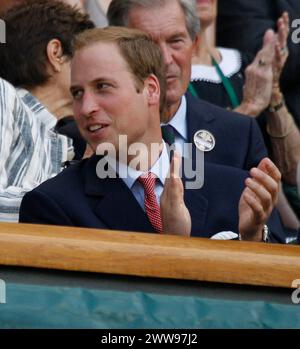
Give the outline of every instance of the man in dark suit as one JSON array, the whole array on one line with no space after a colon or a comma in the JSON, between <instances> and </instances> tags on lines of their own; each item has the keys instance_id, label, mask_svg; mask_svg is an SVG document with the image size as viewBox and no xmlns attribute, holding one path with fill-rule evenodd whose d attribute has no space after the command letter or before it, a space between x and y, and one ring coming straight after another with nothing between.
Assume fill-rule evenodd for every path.
<instances>
[{"instance_id":1,"label":"man in dark suit","mask_svg":"<svg viewBox=\"0 0 300 349\"><path fill-rule=\"evenodd\" d=\"M164 123L172 126L175 133L175 140L179 145L185 142L194 142L194 136L197 131L202 130L208 131L214 138L215 144L206 150L204 157L206 161L222 164L248 170L259 163L267 154L261 134L256 121L252 118L222 109L193 97L186 92L190 81L191 73L192 57L197 44L197 35L200 29L197 13L194 1L180 0L151 1L147 0L113 0L109 6L108 17L110 25L125 26L142 30L149 34L161 49L166 67L167 87L167 107L164 117Z\"/></svg>"},{"instance_id":2,"label":"man in dark suit","mask_svg":"<svg viewBox=\"0 0 300 349\"><path fill-rule=\"evenodd\" d=\"M277 25L277 21L283 12L288 12L292 26L291 31L291 37L288 41L289 57L285 66L281 79L281 87L287 103L288 109L294 117L299 127L300 124L300 101L299 97L300 91L300 82L299 78L300 70L300 46L298 40L293 40L298 26L299 33L299 24L294 21L300 18L300 2L297 0L254 0L250 1L240 0L227 0L225 1L219 1L218 6L217 40L219 45L226 47L233 47L245 52L251 53L253 56L260 49L265 31L270 28L276 29Z\"/></svg>"},{"instance_id":3,"label":"man in dark suit","mask_svg":"<svg viewBox=\"0 0 300 349\"><path fill-rule=\"evenodd\" d=\"M164 109L165 93L164 67L159 49L146 34L123 28L107 28L88 31L79 36L75 45L75 53L72 63L72 82L71 90L74 100L74 116L82 134L96 153L109 153L104 156L95 156L72 167L25 195L21 205L20 222L53 224L149 232L157 232L177 235L210 237L223 229L238 232L243 240L264 241L265 225L271 214L277 198L280 173L272 162L267 159L262 160L258 167L250 172L251 178L247 178L247 173L235 168L207 163L205 169L204 185L202 189L192 190L184 189L186 178L179 179L179 158L176 152L170 164L166 145L162 140L160 124L160 116ZM279 228L272 236L273 241L282 241ZM123 147L119 140L125 134L128 147ZM275 216L271 218L270 225L279 223Z\"/></svg>"}]
</instances>

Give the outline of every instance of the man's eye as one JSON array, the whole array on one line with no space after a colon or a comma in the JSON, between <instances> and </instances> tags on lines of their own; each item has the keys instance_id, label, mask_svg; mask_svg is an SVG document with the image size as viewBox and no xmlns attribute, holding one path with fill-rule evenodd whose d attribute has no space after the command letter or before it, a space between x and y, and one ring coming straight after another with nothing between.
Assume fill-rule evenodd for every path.
<instances>
[{"instance_id":1,"label":"man's eye","mask_svg":"<svg viewBox=\"0 0 300 349\"><path fill-rule=\"evenodd\" d=\"M111 85L107 83L97 83L96 86L97 89L100 90L104 90L110 87Z\"/></svg>"},{"instance_id":2,"label":"man's eye","mask_svg":"<svg viewBox=\"0 0 300 349\"><path fill-rule=\"evenodd\" d=\"M80 99L83 93L81 90L72 90L71 93L73 97L73 99L77 100Z\"/></svg>"},{"instance_id":3,"label":"man's eye","mask_svg":"<svg viewBox=\"0 0 300 349\"><path fill-rule=\"evenodd\" d=\"M178 43L182 43L184 41L183 38L175 38L171 40L171 43L175 43L174 44Z\"/></svg>"}]
</instances>

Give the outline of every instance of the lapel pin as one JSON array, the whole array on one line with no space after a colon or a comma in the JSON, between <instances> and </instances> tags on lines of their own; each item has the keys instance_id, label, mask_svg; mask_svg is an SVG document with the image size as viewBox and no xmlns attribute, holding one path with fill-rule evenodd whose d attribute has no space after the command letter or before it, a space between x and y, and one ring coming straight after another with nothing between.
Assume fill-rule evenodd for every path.
<instances>
[{"instance_id":1,"label":"lapel pin","mask_svg":"<svg viewBox=\"0 0 300 349\"><path fill-rule=\"evenodd\" d=\"M215 146L215 139L214 137L209 131L205 130L200 130L196 132L194 136L194 143L197 148L202 151L207 152L208 152L213 150Z\"/></svg>"}]
</instances>

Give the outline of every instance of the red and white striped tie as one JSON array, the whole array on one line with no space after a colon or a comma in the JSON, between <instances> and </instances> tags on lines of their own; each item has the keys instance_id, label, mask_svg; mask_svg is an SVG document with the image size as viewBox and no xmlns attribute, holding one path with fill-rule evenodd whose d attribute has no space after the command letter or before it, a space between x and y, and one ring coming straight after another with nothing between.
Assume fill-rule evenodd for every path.
<instances>
[{"instance_id":1,"label":"red and white striped tie","mask_svg":"<svg viewBox=\"0 0 300 349\"><path fill-rule=\"evenodd\" d=\"M156 175L150 172L146 176L144 175L138 178L139 182L143 185L144 189L144 201L146 213L152 225L157 232L162 233L162 223L159 204L158 206L156 195L154 191L156 180L157 179Z\"/></svg>"}]
</instances>

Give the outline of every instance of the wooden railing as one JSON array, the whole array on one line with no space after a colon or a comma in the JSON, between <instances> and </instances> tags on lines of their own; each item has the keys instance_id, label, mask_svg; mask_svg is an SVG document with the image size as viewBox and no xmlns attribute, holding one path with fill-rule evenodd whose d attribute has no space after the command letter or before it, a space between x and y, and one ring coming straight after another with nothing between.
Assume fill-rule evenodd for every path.
<instances>
[{"instance_id":1,"label":"wooden railing","mask_svg":"<svg viewBox=\"0 0 300 349\"><path fill-rule=\"evenodd\" d=\"M290 287L294 279L300 279L300 246L294 246L233 241L218 241L196 238L186 238L153 234L110 231L64 227L0 223L0 265L17 266L63 270L93 272L150 277L169 278L252 285L259 285L279 287Z\"/></svg>"}]
</instances>

